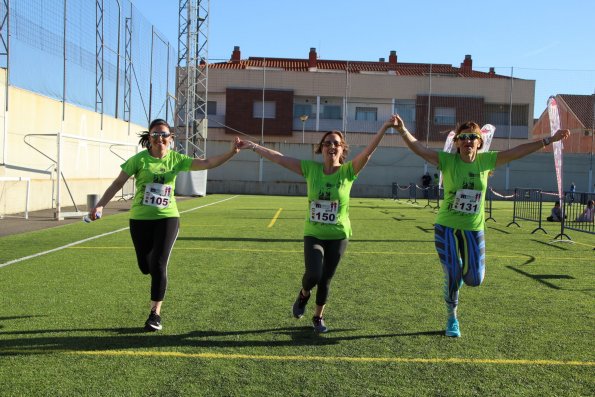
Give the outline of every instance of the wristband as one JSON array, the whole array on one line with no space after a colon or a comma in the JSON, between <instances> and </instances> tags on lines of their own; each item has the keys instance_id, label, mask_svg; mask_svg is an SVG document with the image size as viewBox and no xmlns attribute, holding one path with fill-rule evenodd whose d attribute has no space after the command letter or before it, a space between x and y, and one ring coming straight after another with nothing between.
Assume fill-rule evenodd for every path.
<instances>
[{"instance_id":1,"label":"wristband","mask_svg":"<svg viewBox=\"0 0 595 397\"><path fill-rule=\"evenodd\" d=\"M551 143L551 138L549 137L542 139L542 142L544 147L547 146Z\"/></svg>"}]
</instances>

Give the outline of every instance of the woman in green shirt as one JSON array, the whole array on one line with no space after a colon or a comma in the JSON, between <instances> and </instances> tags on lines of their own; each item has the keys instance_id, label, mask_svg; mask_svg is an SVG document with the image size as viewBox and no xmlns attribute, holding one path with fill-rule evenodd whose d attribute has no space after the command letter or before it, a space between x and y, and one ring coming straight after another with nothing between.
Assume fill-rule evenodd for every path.
<instances>
[{"instance_id":1,"label":"woman in green shirt","mask_svg":"<svg viewBox=\"0 0 595 397\"><path fill-rule=\"evenodd\" d=\"M323 316L331 280L347 246L348 239L352 233L349 217L349 195L353 183L370 158L387 130L393 126L394 118L383 124L369 144L350 161L345 162L349 148L342 133L337 130L325 133L322 137L315 152L323 157L322 163L308 160L301 160L285 156L281 153L249 141L241 141L239 147L252 149L255 153L304 177L307 183L308 211L304 231L304 246L305 272L302 279L302 287L293 306L293 315L297 318L303 317L312 289L317 286L316 297L316 305L312 319L315 332L320 333L328 332Z\"/></svg>"},{"instance_id":2,"label":"woman in green shirt","mask_svg":"<svg viewBox=\"0 0 595 397\"><path fill-rule=\"evenodd\" d=\"M145 323L145 331L157 331L162 329L160 312L167 285L167 270L169 257L179 231L179 215L174 194L175 181L179 172L210 169L225 163L239 151L239 138L235 139L230 150L223 154L206 159L196 159L169 149L174 137L167 122L158 118L150 123L149 130L140 134L139 144L146 149L133 156L120 166L122 170L100 199L96 207L90 210L89 216L92 221L98 219L103 209L131 176L135 177L135 194L130 212L130 232L135 249L139 268L143 274L151 274L151 293L150 314Z\"/></svg>"},{"instance_id":3,"label":"woman in green shirt","mask_svg":"<svg viewBox=\"0 0 595 397\"><path fill-rule=\"evenodd\" d=\"M567 130L559 130L551 137L520 145L514 148L500 152L490 151L479 153L483 143L480 126L476 123L470 121L459 125L455 132L454 141L457 149L457 153L438 152L428 148L417 140L406 128L401 118L396 115L396 128L409 148L416 154L442 171L444 190L444 201L439 210L435 223L435 246L445 274L444 294L447 310L446 336L455 337L461 336L457 316L459 290L464 283L470 286L478 286L482 283L485 271L484 206L489 173L497 167L530 154L554 142L567 138L571 133Z\"/></svg>"}]
</instances>

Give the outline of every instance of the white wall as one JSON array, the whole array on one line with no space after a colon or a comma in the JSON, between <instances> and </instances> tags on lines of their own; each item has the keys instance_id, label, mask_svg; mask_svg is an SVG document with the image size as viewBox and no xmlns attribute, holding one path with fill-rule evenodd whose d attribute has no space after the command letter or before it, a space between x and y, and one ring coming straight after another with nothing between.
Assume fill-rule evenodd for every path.
<instances>
[{"instance_id":1,"label":"white wall","mask_svg":"<svg viewBox=\"0 0 595 397\"><path fill-rule=\"evenodd\" d=\"M9 108L7 113L3 103L4 95L0 95L0 114L8 122L0 124L0 141L2 152L2 162L0 166L0 177L27 177L31 179L31 191L29 211L56 207L58 143L57 133L79 136L84 139L63 138L62 143L61 171L76 204L86 204L86 194L98 194L103 192L120 171L119 165L124 161L113 152L126 159L136 152L137 132L147 128L105 116L102 121L100 114L67 104L63 111L61 102L19 88L9 87ZM0 181L0 215L24 212L25 183ZM64 182L60 184L61 194L60 202L62 206L73 206ZM134 146L115 146L90 140L125 144Z\"/></svg>"},{"instance_id":2,"label":"white wall","mask_svg":"<svg viewBox=\"0 0 595 397\"><path fill-rule=\"evenodd\" d=\"M209 171L207 187L207 193L286 194L293 192L304 193L303 178L267 160L264 160L263 175L263 186L258 186L259 174L259 157L251 151L245 151L240 153L227 164ZM406 148L394 148L380 147L375 152L371 160L360 174L353 188L352 195L367 196L390 197L393 182L403 185L411 183L421 184L420 179L424 171L424 161ZM526 188L540 188L547 191L557 191L557 184L552 153L534 153L522 159L510 163L509 180L509 188L521 187ZM577 191L588 192L589 155L564 155L563 187L566 191L573 180L577 186ZM313 145L296 143L276 143L267 146L288 156L303 159L321 159L320 155L313 154ZM505 194L506 166L497 168L489 183L497 191ZM212 141L208 143L208 155L220 154L229 147L228 142ZM361 150L362 146L351 146L350 159ZM431 175L438 172L431 164L428 169Z\"/></svg>"}]
</instances>

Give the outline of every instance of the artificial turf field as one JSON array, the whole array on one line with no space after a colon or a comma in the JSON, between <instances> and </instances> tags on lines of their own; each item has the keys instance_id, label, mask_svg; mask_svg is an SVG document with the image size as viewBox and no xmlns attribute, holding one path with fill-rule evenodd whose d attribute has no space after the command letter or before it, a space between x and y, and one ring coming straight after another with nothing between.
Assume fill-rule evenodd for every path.
<instances>
[{"instance_id":1,"label":"artificial turf field","mask_svg":"<svg viewBox=\"0 0 595 397\"><path fill-rule=\"evenodd\" d=\"M595 395L595 239L591 234L567 231L574 243L552 243L560 224L544 224L547 233L531 233L537 224L519 221L521 228L506 225L512 220L512 203L494 202L493 218L486 225L487 258L485 282L478 288L462 287L459 308L462 338L443 337L446 316L442 295L443 274L433 244L434 210L402 200L351 198L350 212L354 233L331 286L325 317L329 333L314 335L311 325L312 300L303 319L295 320L290 309L297 294L303 270L302 232L307 203L304 197L214 195L180 202L181 230L169 263L169 285L162 311L164 330L156 334L141 331L149 309L149 278L139 273L129 233L127 213L112 215L91 224L80 223L0 238L0 395L131 396L587 396Z\"/></svg>"}]
</instances>

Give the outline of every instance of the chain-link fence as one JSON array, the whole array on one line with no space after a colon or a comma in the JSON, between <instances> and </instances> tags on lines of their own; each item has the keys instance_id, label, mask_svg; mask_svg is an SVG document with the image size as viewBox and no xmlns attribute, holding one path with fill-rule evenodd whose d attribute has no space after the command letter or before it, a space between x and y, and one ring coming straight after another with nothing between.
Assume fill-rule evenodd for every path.
<instances>
[{"instance_id":1,"label":"chain-link fence","mask_svg":"<svg viewBox=\"0 0 595 397\"><path fill-rule=\"evenodd\" d=\"M174 48L145 18L129 0L20 0L11 2L7 15L5 1L0 6L0 13L9 17L10 45L6 55L0 58L3 67L9 66L9 84L15 86L107 115L146 126L151 119L158 118L173 120L176 57Z\"/></svg>"}]
</instances>

